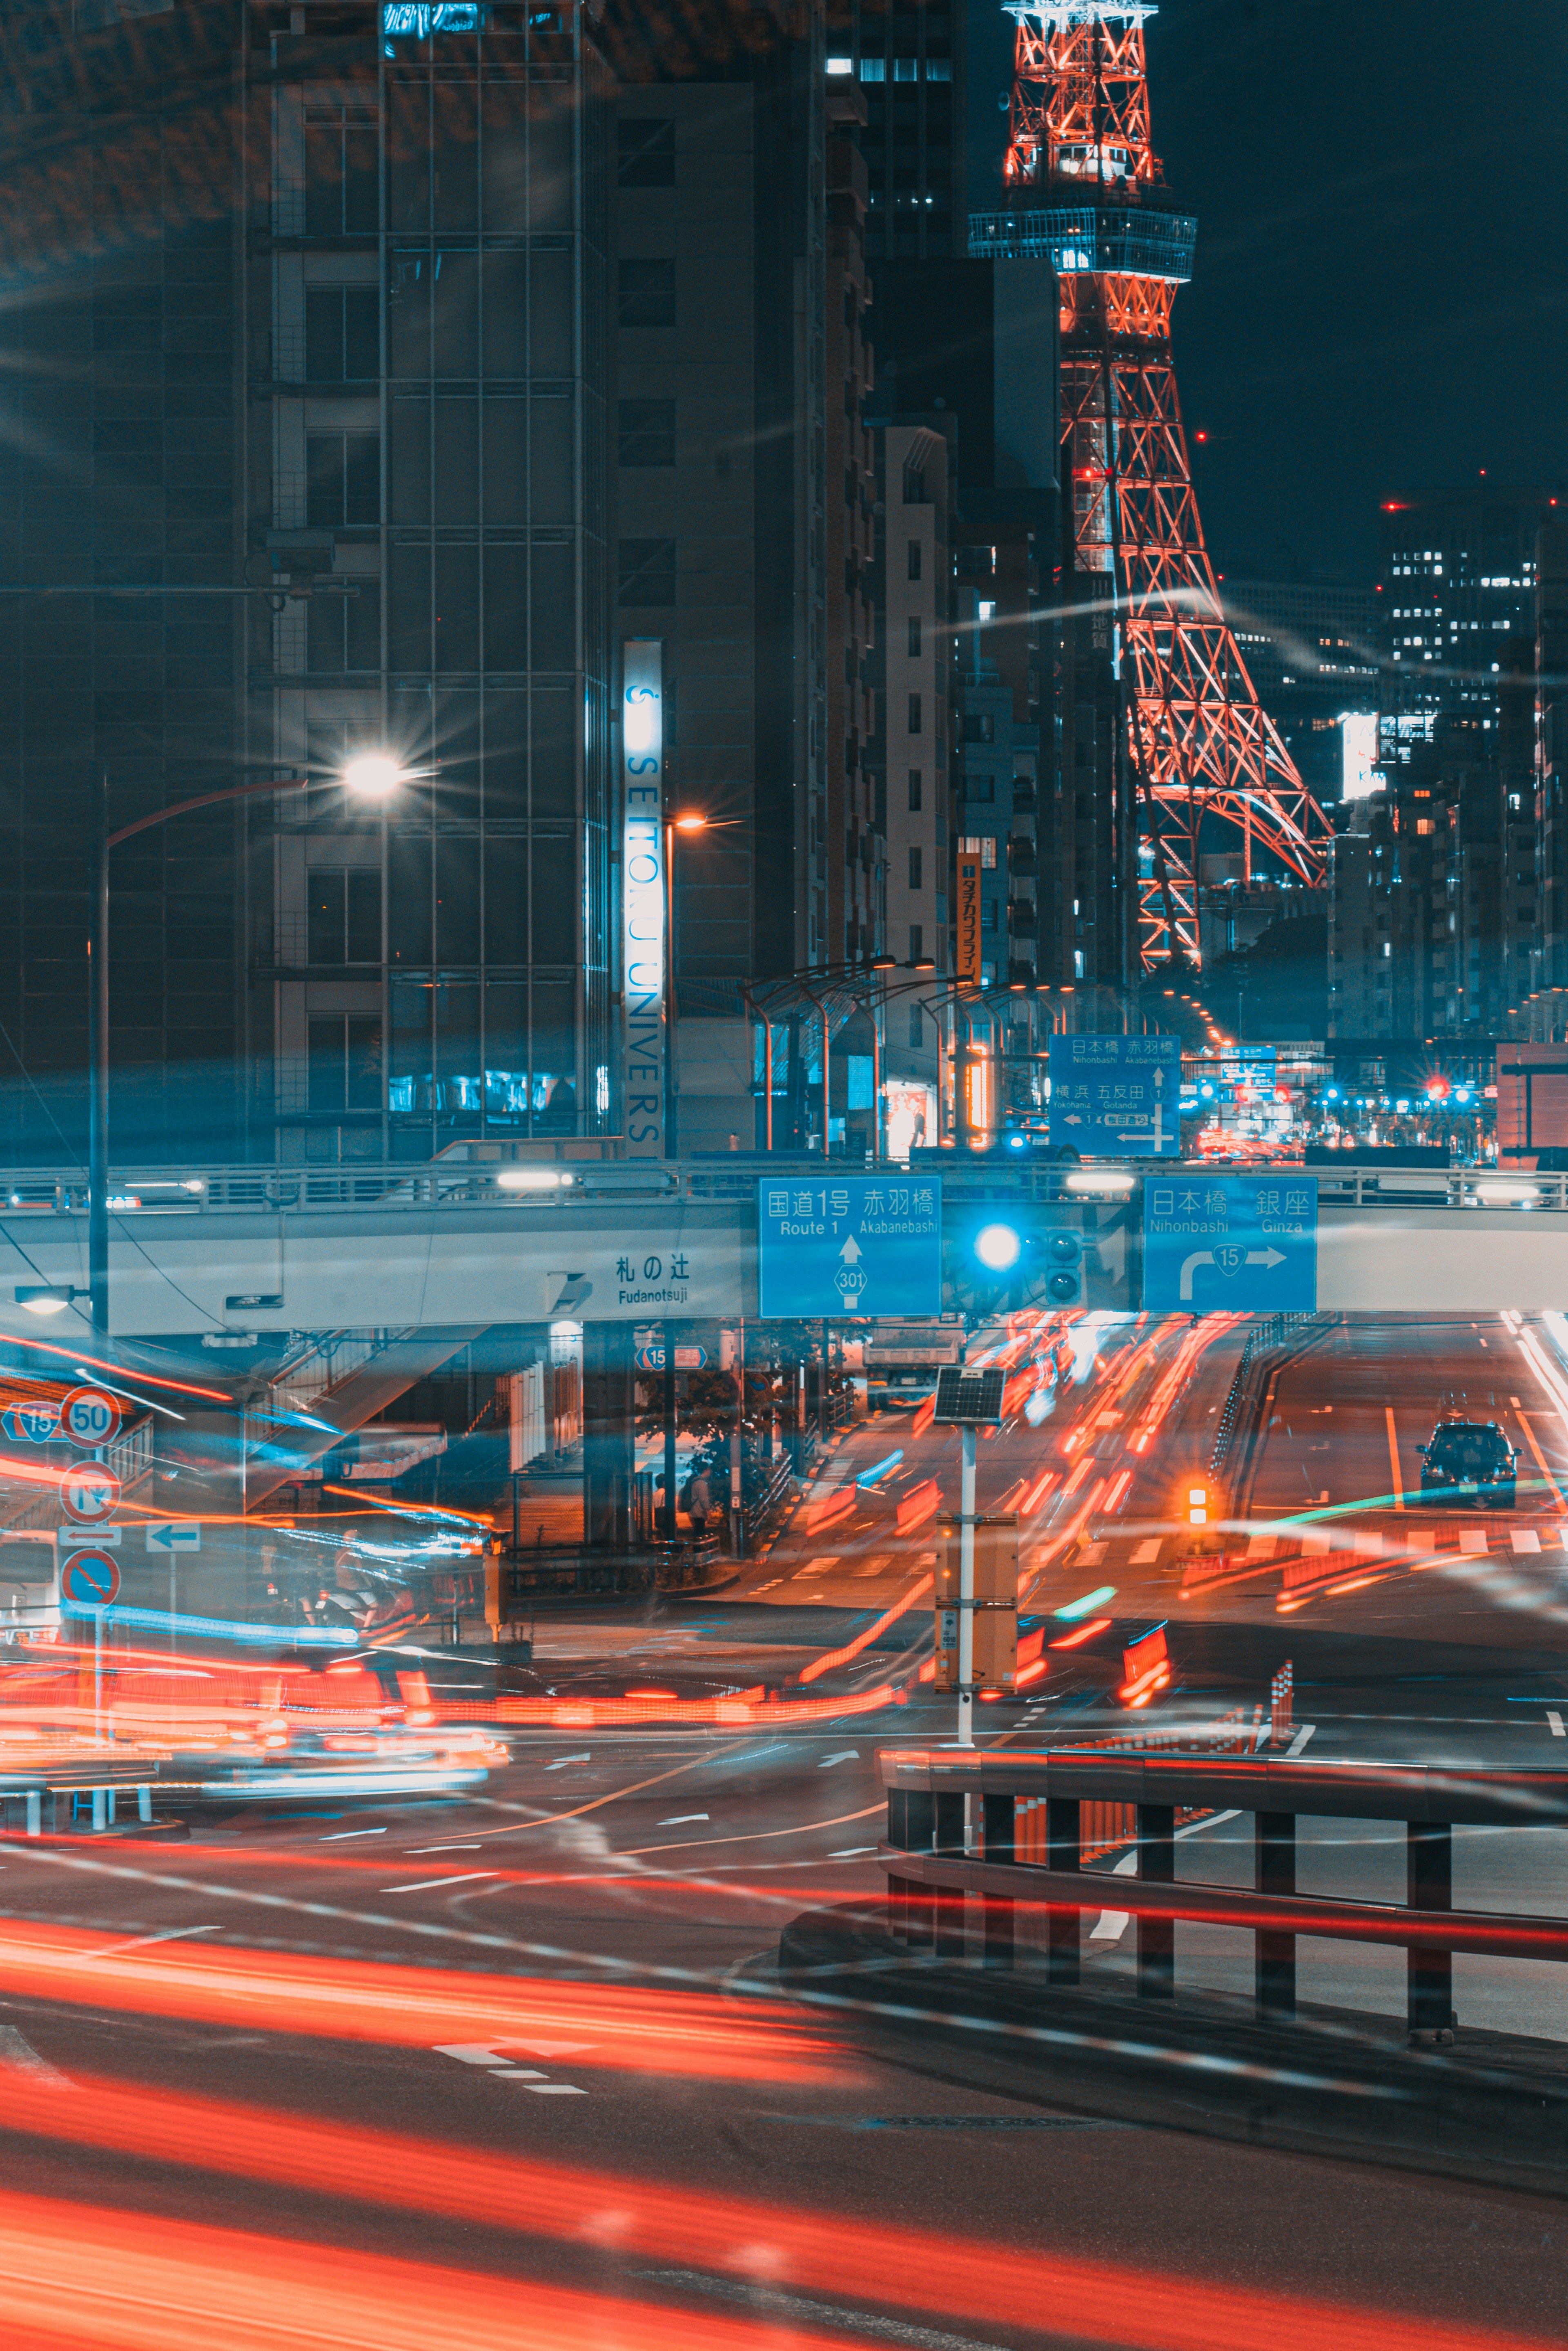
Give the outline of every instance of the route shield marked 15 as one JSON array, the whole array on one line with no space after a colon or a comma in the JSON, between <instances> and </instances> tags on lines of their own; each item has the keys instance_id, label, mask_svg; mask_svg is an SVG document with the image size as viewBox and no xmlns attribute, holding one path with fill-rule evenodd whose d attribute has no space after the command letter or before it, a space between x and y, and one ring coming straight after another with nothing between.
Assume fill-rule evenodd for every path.
<instances>
[{"instance_id":1,"label":"route shield marked 15","mask_svg":"<svg viewBox=\"0 0 1568 2351\"><path fill-rule=\"evenodd\" d=\"M941 1308L941 1190L940 1176L872 1176L828 1174L820 1178L758 1179L760 1314L765 1318L829 1318L936 1315Z\"/></svg>"},{"instance_id":2,"label":"route shield marked 15","mask_svg":"<svg viewBox=\"0 0 1568 2351\"><path fill-rule=\"evenodd\" d=\"M60 1406L53 1402L16 1403L0 1413L0 1430L8 1441L44 1444L58 1435L60 1421Z\"/></svg>"},{"instance_id":3,"label":"route shield marked 15","mask_svg":"<svg viewBox=\"0 0 1568 2351\"><path fill-rule=\"evenodd\" d=\"M1314 1311L1316 1307L1317 1243L1317 1180L1291 1171L1241 1176L1182 1172L1168 1179L1150 1177L1145 1183L1144 1311L1179 1313Z\"/></svg>"}]
</instances>

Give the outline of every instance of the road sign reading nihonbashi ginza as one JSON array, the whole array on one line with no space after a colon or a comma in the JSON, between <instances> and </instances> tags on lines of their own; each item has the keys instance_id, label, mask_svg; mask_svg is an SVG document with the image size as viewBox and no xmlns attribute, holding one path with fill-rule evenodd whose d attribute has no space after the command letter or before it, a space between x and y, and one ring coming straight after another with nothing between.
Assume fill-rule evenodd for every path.
<instances>
[{"instance_id":1,"label":"road sign reading nihonbashi ginza","mask_svg":"<svg viewBox=\"0 0 1568 2351\"><path fill-rule=\"evenodd\" d=\"M1242 1176L1196 1172L1145 1182L1144 1311L1184 1313L1312 1311L1316 1311L1317 1179L1289 1171Z\"/></svg>"},{"instance_id":2,"label":"road sign reading nihonbashi ginza","mask_svg":"<svg viewBox=\"0 0 1568 2351\"><path fill-rule=\"evenodd\" d=\"M941 1188L939 1176L907 1178L828 1175L820 1179L758 1180L760 1312L763 1318L824 1318L927 1315L941 1311Z\"/></svg>"}]
</instances>

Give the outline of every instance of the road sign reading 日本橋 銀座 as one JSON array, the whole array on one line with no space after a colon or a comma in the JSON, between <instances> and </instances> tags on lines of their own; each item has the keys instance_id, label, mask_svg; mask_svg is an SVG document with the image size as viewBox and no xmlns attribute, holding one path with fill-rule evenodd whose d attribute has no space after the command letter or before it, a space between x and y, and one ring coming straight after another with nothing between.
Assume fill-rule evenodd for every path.
<instances>
[{"instance_id":1,"label":"road sign reading \u65e5\u672c\u6a4b \u9280\u5ea7","mask_svg":"<svg viewBox=\"0 0 1568 2351\"><path fill-rule=\"evenodd\" d=\"M1287 1172L1245 1176L1191 1173L1145 1182L1144 1311L1183 1313L1313 1311L1316 1309L1317 1179Z\"/></svg>"},{"instance_id":2,"label":"road sign reading \u65e5\u672c\u6a4b \u9280\u5ea7","mask_svg":"<svg viewBox=\"0 0 1568 2351\"><path fill-rule=\"evenodd\" d=\"M939 1176L905 1180L842 1175L809 1180L761 1178L758 1186L760 1314L764 1318L825 1318L931 1315L941 1307L941 1188Z\"/></svg>"}]
</instances>

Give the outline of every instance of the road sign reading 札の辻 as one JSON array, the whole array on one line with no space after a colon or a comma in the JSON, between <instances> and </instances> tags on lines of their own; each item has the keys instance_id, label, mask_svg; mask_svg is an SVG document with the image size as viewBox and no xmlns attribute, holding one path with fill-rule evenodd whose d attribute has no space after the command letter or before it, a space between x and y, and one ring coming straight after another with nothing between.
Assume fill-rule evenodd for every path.
<instances>
[{"instance_id":1,"label":"road sign reading \u672d\u306e\u8fbb","mask_svg":"<svg viewBox=\"0 0 1568 2351\"><path fill-rule=\"evenodd\" d=\"M1317 1179L1291 1173L1247 1176L1194 1174L1145 1183L1144 1311L1199 1314L1210 1311L1315 1311L1317 1257Z\"/></svg>"},{"instance_id":2,"label":"road sign reading \u672d\u306e\u8fbb","mask_svg":"<svg viewBox=\"0 0 1568 2351\"><path fill-rule=\"evenodd\" d=\"M941 1186L938 1176L905 1180L877 1176L832 1176L815 1180L758 1179L760 1314L764 1318L819 1318L935 1315L941 1307Z\"/></svg>"},{"instance_id":3,"label":"road sign reading \u672d\u306e\u8fbb","mask_svg":"<svg viewBox=\"0 0 1568 2351\"><path fill-rule=\"evenodd\" d=\"M1108 1156L1143 1155L1175 1156L1179 1147L1180 1040L1175 1036L1069 1035L1051 1037L1049 1052L1050 1098L1049 1130L1052 1144L1069 1144L1082 1154Z\"/></svg>"}]
</instances>

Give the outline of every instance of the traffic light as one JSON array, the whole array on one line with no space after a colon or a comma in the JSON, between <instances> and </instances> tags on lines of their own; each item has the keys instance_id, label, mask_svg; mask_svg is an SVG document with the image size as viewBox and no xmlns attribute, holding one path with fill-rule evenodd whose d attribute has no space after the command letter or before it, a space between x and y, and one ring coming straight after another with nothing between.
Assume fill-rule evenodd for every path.
<instances>
[{"instance_id":1,"label":"traffic light","mask_svg":"<svg viewBox=\"0 0 1568 2351\"><path fill-rule=\"evenodd\" d=\"M1083 1233L1074 1228L1051 1228L1041 1236L1044 1266L1044 1297L1053 1307L1065 1307L1084 1304Z\"/></svg>"},{"instance_id":2,"label":"traffic light","mask_svg":"<svg viewBox=\"0 0 1568 2351\"><path fill-rule=\"evenodd\" d=\"M1205 1526L1209 1520L1210 1495L1208 1486L1194 1484L1188 1490L1188 1522L1194 1527Z\"/></svg>"}]
</instances>

